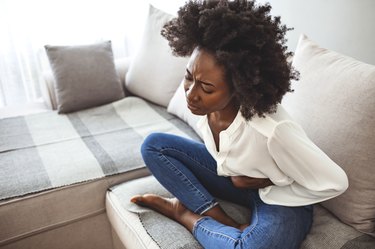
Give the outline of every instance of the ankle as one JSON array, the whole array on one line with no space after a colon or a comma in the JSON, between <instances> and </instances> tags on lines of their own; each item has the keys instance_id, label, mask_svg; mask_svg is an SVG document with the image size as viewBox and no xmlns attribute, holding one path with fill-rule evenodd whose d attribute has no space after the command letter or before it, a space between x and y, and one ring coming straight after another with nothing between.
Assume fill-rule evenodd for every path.
<instances>
[{"instance_id":1,"label":"ankle","mask_svg":"<svg viewBox=\"0 0 375 249\"><path fill-rule=\"evenodd\" d=\"M238 229L242 231L250 225L248 224L242 224L238 225L238 227L235 227Z\"/></svg>"},{"instance_id":2,"label":"ankle","mask_svg":"<svg viewBox=\"0 0 375 249\"><path fill-rule=\"evenodd\" d=\"M187 209L179 216L178 217L177 216L175 220L184 226L185 226L191 233L196 222L204 216L199 215L194 213Z\"/></svg>"},{"instance_id":3,"label":"ankle","mask_svg":"<svg viewBox=\"0 0 375 249\"><path fill-rule=\"evenodd\" d=\"M212 218L225 225L226 225L233 227L238 228L242 225L238 223L225 213L225 211L218 205L216 205L216 206L204 213L203 215L212 217Z\"/></svg>"}]
</instances>

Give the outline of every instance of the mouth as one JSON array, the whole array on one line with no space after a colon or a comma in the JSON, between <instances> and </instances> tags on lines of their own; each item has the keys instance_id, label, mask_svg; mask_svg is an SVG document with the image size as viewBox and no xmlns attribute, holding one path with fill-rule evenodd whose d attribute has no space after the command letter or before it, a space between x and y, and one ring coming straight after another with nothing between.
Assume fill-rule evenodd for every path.
<instances>
[{"instance_id":1,"label":"mouth","mask_svg":"<svg viewBox=\"0 0 375 249\"><path fill-rule=\"evenodd\" d=\"M196 111L200 109L200 108L189 103L187 103L187 107L192 111Z\"/></svg>"}]
</instances>

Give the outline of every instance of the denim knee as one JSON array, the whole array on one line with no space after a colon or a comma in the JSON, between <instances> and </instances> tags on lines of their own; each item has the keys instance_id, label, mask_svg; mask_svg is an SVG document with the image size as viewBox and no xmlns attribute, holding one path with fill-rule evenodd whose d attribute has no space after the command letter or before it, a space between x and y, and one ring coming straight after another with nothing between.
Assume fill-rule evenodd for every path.
<instances>
[{"instance_id":1,"label":"denim knee","mask_svg":"<svg viewBox=\"0 0 375 249\"><path fill-rule=\"evenodd\" d=\"M141 154L143 159L146 164L147 167L150 168L150 166L155 165L152 163L147 163L149 162L153 162L156 158L157 155L160 155L160 152L162 148L162 144L166 142L167 140L164 133L151 133L146 137L141 146Z\"/></svg>"},{"instance_id":2,"label":"denim knee","mask_svg":"<svg viewBox=\"0 0 375 249\"><path fill-rule=\"evenodd\" d=\"M151 150L158 150L158 149L160 142L161 141L162 141L165 134L161 133L151 133L146 137L141 146L141 153L143 157L147 155L147 153Z\"/></svg>"}]
</instances>

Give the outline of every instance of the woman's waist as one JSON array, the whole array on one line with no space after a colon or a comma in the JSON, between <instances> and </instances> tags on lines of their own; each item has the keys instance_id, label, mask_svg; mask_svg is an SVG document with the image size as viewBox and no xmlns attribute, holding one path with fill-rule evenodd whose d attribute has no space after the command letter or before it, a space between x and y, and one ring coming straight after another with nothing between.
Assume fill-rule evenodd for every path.
<instances>
[{"instance_id":1,"label":"woman's waist","mask_svg":"<svg viewBox=\"0 0 375 249\"><path fill-rule=\"evenodd\" d=\"M264 164L260 166L257 166L249 164L245 166L240 164L235 165L231 165L225 162L217 165L217 171L218 175L225 176L246 176L256 178L269 178L275 185L282 186L288 185L292 183L293 179L283 173L277 166Z\"/></svg>"}]
</instances>

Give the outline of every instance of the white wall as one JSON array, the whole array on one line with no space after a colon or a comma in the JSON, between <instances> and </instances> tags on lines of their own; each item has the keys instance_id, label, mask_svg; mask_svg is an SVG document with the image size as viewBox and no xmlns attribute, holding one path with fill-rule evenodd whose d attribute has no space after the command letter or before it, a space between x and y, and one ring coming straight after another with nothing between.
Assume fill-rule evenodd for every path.
<instances>
[{"instance_id":1,"label":"white wall","mask_svg":"<svg viewBox=\"0 0 375 249\"><path fill-rule=\"evenodd\" d=\"M323 47L339 52L365 62L375 65L375 0L267 0L258 0L259 3L269 2L273 8L271 14L280 16L283 23L290 27L294 27L294 30L288 32L288 46L291 51L295 49L298 39L300 33L305 33L308 37L316 42Z\"/></svg>"}]
</instances>

